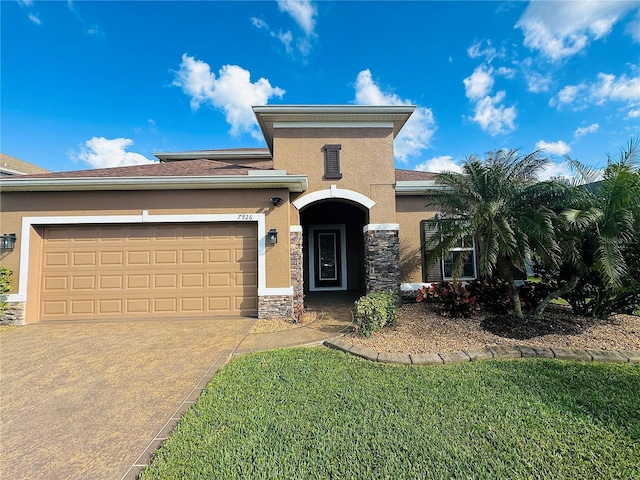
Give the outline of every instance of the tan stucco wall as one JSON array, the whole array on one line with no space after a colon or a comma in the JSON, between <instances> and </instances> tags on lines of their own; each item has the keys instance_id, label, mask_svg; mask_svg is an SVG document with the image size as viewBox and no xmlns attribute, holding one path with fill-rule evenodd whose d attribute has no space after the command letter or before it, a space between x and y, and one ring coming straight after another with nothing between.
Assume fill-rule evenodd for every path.
<instances>
[{"instance_id":1,"label":"tan stucco wall","mask_svg":"<svg viewBox=\"0 0 640 480\"><path fill-rule=\"evenodd\" d=\"M406 273L409 269L405 267L409 258L415 259L416 256L420 256L421 239L420 224L422 220L430 219L435 215L436 211L429 211L425 206L425 196L398 196L396 199L397 212L396 217L400 228L399 232L401 255L401 273L403 273L402 283L422 282L422 267L413 269L409 275Z\"/></svg>"},{"instance_id":2,"label":"tan stucco wall","mask_svg":"<svg viewBox=\"0 0 640 480\"><path fill-rule=\"evenodd\" d=\"M394 186L395 182L395 175L393 151L393 136L391 128L277 128L274 135L274 168L284 170L291 174L308 174L309 188L302 196L314 191L328 189L333 185L341 189L353 190L370 198L376 203L370 211L369 223L396 223ZM341 144L340 157L341 179L324 179L324 154L322 147L328 144Z\"/></svg>"},{"instance_id":3,"label":"tan stucco wall","mask_svg":"<svg viewBox=\"0 0 640 480\"><path fill-rule=\"evenodd\" d=\"M0 263L14 272L11 293L16 293L20 276L20 258L22 223L22 217L47 216L73 216L140 215L144 209L151 215L264 213L265 217L265 231L275 227L280 235L278 245L266 247L266 288L283 288L291 286L289 243L289 224L290 210L288 191L279 189L257 189L253 190L190 190L154 191L33 192L3 192L0 197L0 223L3 233L17 233L17 242L13 251L3 253ZM40 247L38 232L33 232L31 236L31 257L35 263L30 262L32 274L36 269L34 265L39 264L37 251ZM275 195L286 200L276 208L267 200ZM38 291L39 286L30 284L28 294Z\"/></svg>"}]
</instances>

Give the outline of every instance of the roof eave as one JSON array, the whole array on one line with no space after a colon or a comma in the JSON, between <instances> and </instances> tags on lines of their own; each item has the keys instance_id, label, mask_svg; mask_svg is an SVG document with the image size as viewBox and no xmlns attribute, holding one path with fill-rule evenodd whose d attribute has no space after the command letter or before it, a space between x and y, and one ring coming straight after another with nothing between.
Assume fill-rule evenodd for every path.
<instances>
[{"instance_id":1,"label":"roof eave","mask_svg":"<svg viewBox=\"0 0 640 480\"><path fill-rule=\"evenodd\" d=\"M292 192L305 192L308 187L308 177L304 175L251 175L230 175L226 176L163 177L123 177L39 178L14 178L10 180L0 180L0 191L5 192L39 191L134 190L153 190L228 189L252 189L285 188Z\"/></svg>"},{"instance_id":2,"label":"roof eave","mask_svg":"<svg viewBox=\"0 0 640 480\"><path fill-rule=\"evenodd\" d=\"M152 154L162 162L167 162L185 160L207 159L208 160L229 160L233 159L260 160L272 160L271 153L267 150L258 149L254 150L234 151L218 151L214 150L208 151L195 151L173 152L152 152Z\"/></svg>"},{"instance_id":3,"label":"roof eave","mask_svg":"<svg viewBox=\"0 0 640 480\"><path fill-rule=\"evenodd\" d=\"M395 188L395 192L396 196L405 195L425 195L430 191L441 190L443 187L436 184L436 182L432 180L424 180L422 181L396 181Z\"/></svg>"},{"instance_id":4,"label":"roof eave","mask_svg":"<svg viewBox=\"0 0 640 480\"><path fill-rule=\"evenodd\" d=\"M332 121L348 121L348 116L366 115L370 122L387 121L393 122L393 134L395 138L417 107L413 105L393 105L389 106L381 105L326 105L274 105L252 106L253 111L270 152L273 153L273 136L270 132L275 117L280 121L287 121L282 118L289 116L305 116L322 115L334 118L326 121L329 126Z\"/></svg>"}]
</instances>

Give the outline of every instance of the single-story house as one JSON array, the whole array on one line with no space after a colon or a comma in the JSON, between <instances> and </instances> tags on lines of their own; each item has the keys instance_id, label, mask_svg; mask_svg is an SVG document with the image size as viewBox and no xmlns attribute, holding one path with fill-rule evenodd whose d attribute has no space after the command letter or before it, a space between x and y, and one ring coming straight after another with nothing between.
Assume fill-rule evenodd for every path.
<instances>
[{"instance_id":1,"label":"single-story house","mask_svg":"<svg viewBox=\"0 0 640 480\"><path fill-rule=\"evenodd\" d=\"M418 283L442 279L450 272L451 257L426 270L419 248L424 236L422 221L436 214L425 209L424 193L434 186L434 173L394 169L394 140L415 109L411 106L278 105L253 107L267 147L258 148L155 153L157 164L28 175L0 180L2 235L16 234L15 246L2 249L1 263L14 272L6 313L17 323L63 320L221 316L294 317L300 314L306 292L338 290L368 291L411 289ZM466 274L475 276L473 259Z\"/></svg>"}]
</instances>

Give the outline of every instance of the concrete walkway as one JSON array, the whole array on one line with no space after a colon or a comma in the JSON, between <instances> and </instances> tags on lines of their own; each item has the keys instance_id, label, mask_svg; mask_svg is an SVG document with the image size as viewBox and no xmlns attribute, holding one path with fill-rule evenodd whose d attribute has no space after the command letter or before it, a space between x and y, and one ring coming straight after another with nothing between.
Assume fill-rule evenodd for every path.
<instances>
[{"instance_id":1,"label":"concrete walkway","mask_svg":"<svg viewBox=\"0 0 640 480\"><path fill-rule=\"evenodd\" d=\"M276 348L323 343L351 326L351 315L347 304L336 307L311 324L279 332L260 334L249 333L256 320L244 318L166 321L43 323L16 328L0 334L0 479L104 479L135 478L160 443L173 428L184 411L193 403L216 371L233 355ZM321 303L308 307L323 309Z\"/></svg>"}]
</instances>

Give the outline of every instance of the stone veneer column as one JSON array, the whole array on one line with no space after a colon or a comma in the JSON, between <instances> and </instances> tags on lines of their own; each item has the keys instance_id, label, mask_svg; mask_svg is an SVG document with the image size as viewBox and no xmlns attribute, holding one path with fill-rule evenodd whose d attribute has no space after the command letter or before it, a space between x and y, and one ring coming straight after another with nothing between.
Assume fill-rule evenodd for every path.
<instances>
[{"instance_id":1,"label":"stone veneer column","mask_svg":"<svg viewBox=\"0 0 640 480\"><path fill-rule=\"evenodd\" d=\"M394 224L369 224L364 227L363 232L364 236L366 293L370 292L391 290L399 293L401 281L400 268L400 251L398 230L400 225Z\"/></svg>"},{"instance_id":2,"label":"stone veneer column","mask_svg":"<svg viewBox=\"0 0 640 480\"><path fill-rule=\"evenodd\" d=\"M293 287L293 319L297 322L301 320L304 310L303 266L303 235L301 226L291 226L290 237L290 247L291 283Z\"/></svg>"},{"instance_id":3,"label":"stone veneer column","mask_svg":"<svg viewBox=\"0 0 640 480\"><path fill-rule=\"evenodd\" d=\"M291 319L293 316L293 310L292 295L264 295L258 297L258 319L273 319L277 318L286 319Z\"/></svg>"},{"instance_id":4,"label":"stone veneer column","mask_svg":"<svg viewBox=\"0 0 640 480\"><path fill-rule=\"evenodd\" d=\"M25 325L25 319L24 314L25 302L7 302L4 311L0 312L0 325ZM2 296L0 296L0 301L2 300Z\"/></svg>"}]
</instances>

